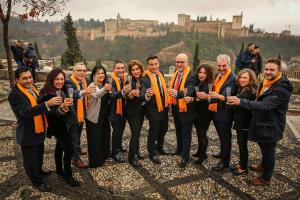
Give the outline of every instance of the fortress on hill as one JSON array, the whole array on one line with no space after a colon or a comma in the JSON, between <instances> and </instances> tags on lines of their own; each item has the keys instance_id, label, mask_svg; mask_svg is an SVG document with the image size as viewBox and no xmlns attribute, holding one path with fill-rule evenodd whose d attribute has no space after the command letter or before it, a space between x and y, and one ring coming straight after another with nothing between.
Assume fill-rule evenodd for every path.
<instances>
[{"instance_id":1,"label":"fortress on hill","mask_svg":"<svg viewBox=\"0 0 300 200\"><path fill-rule=\"evenodd\" d=\"M123 18L118 14L116 19L105 19L105 27L85 28L77 27L77 36L85 39L92 40L103 37L107 40L113 41L116 36L129 36L134 38L145 37L157 37L162 36L167 34L167 31L174 32L204 32L213 33L217 34L219 38L230 37L244 37L248 36L248 27L242 27L243 14L232 17L232 22L226 22L226 19L221 20L217 19L213 21L211 16L210 20L204 19L198 20L200 19L195 20L191 19L190 15L182 14L178 14L178 24L170 23L167 29L162 27L157 20L134 20Z\"/></svg>"}]
</instances>

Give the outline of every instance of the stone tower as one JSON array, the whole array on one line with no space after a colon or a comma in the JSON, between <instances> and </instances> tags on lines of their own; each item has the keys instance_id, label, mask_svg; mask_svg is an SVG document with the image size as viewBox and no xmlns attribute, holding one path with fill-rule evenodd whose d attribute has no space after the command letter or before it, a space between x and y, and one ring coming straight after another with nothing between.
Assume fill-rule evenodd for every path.
<instances>
[{"instance_id":1,"label":"stone tower","mask_svg":"<svg viewBox=\"0 0 300 200\"><path fill-rule=\"evenodd\" d=\"M232 25L232 29L241 29L242 28L242 24L243 14L235 16L233 16Z\"/></svg>"},{"instance_id":2,"label":"stone tower","mask_svg":"<svg viewBox=\"0 0 300 200\"><path fill-rule=\"evenodd\" d=\"M190 15L182 14L178 14L178 25L184 26L186 24L184 23L190 20Z\"/></svg>"}]
</instances>

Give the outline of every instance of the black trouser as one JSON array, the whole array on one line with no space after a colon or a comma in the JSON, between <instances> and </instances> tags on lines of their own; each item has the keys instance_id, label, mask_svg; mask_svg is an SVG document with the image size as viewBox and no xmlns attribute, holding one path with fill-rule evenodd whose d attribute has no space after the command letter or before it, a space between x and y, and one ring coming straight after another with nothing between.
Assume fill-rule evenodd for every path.
<instances>
[{"instance_id":1,"label":"black trouser","mask_svg":"<svg viewBox=\"0 0 300 200\"><path fill-rule=\"evenodd\" d=\"M181 153L182 151L182 145L183 147L182 140L181 132L180 121L178 115L178 109L177 107L172 105L172 113L174 121L175 126L176 138L177 144L176 151Z\"/></svg>"},{"instance_id":2,"label":"black trouser","mask_svg":"<svg viewBox=\"0 0 300 200\"><path fill-rule=\"evenodd\" d=\"M27 175L31 181L35 186L39 186L39 185L43 184L43 182L41 174L43 162L44 148L44 143L41 144L33 146L21 146L22 155L23 159L23 164Z\"/></svg>"},{"instance_id":3,"label":"black trouser","mask_svg":"<svg viewBox=\"0 0 300 200\"><path fill-rule=\"evenodd\" d=\"M258 143L259 146L261 150L262 154L262 169L263 167L262 177L263 179L269 181L271 178L274 171L275 163L275 153L276 143Z\"/></svg>"},{"instance_id":4,"label":"black trouser","mask_svg":"<svg viewBox=\"0 0 300 200\"><path fill-rule=\"evenodd\" d=\"M149 120L149 131L147 143L147 146L149 154L150 157L155 155L157 154L158 140L158 136L162 134L162 132L165 132L165 127L164 120L166 119L161 119L163 120Z\"/></svg>"},{"instance_id":5,"label":"black trouser","mask_svg":"<svg viewBox=\"0 0 300 200\"><path fill-rule=\"evenodd\" d=\"M70 131L72 136L73 152L73 158L71 159L75 160L79 160L80 158L80 154L81 150L80 145L81 139L81 135L83 128L83 123L75 123L74 126L71 126L71 131Z\"/></svg>"},{"instance_id":6,"label":"black trouser","mask_svg":"<svg viewBox=\"0 0 300 200\"><path fill-rule=\"evenodd\" d=\"M220 151L221 162L226 165L229 165L230 161L231 149L231 144L232 134L231 130L232 126L232 122L226 122L214 121L214 124L218 133L220 139L221 153Z\"/></svg>"},{"instance_id":7,"label":"black trouser","mask_svg":"<svg viewBox=\"0 0 300 200\"><path fill-rule=\"evenodd\" d=\"M239 148L239 154L240 152L239 159L240 159L239 164L240 164L242 169L244 170L247 169L248 157L248 150L247 146L248 140L248 131L246 130L237 130L237 141Z\"/></svg>"},{"instance_id":8,"label":"black trouser","mask_svg":"<svg viewBox=\"0 0 300 200\"><path fill-rule=\"evenodd\" d=\"M72 175L71 165L71 161L73 153L73 148L71 135L68 133L63 133L63 134L56 136L57 142L56 140L55 154L54 154L56 166L56 171L57 173L61 173L63 172L66 177L71 177Z\"/></svg>"},{"instance_id":9,"label":"black trouser","mask_svg":"<svg viewBox=\"0 0 300 200\"><path fill-rule=\"evenodd\" d=\"M122 140L124 129L125 129L126 121L125 116L118 121L112 121L111 124L113 129L112 134L112 156L114 156L120 152L122 148Z\"/></svg>"},{"instance_id":10,"label":"black trouser","mask_svg":"<svg viewBox=\"0 0 300 200\"><path fill-rule=\"evenodd\" d=\"M129 146L128 159L129 161L134 159L136 154L138 153L139 149L139 143L140 135L142 127L142 126L144 119L144 115L139 115L141 116L128 116L128 121L131 132L131 136Z\"/></svg>"},{"instance_id":11,"label":"black trouser","mask_svg":"<svg viewBox=\"0 0 300 200\"><path fill-rule=\"evenodd\" d=\"M164 144L164 139L166 134L168 130L168 110L164 110L166 111L163 111L165 115L162 121L161 120L162 125L161 130L158 135L157 142L157 149L160 150L164 148L163 146Z\"/></svg>"},{"instance_id":12,"label":"black trouser","mask_svg":"<svg viewBox=\"0 0 300 200\"><path fill-rule=\"evenodd\" d=\"M196 129L198 141L198 147L197 154L199 154L199 158L203 158L207 157L206 153L208 145L208 142L207 131L209 127L211 120L212 119L208 117L210 116L206 116L210 119L204 120L200 120L198 117L194 122L194 124Z\"/></svg>"}]
</instances>

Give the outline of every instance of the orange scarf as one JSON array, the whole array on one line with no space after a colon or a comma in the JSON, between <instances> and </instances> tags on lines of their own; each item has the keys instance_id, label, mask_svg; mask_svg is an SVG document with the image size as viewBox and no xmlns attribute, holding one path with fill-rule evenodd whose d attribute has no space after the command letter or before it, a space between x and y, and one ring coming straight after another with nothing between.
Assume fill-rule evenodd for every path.
<instances>
[{"instance_id":1,"label":"orange scarf","mask_svg":"<svg viewBox=\"0 0 300 200\"><path fill-rule=\"evenodd\" d=\"M186 79L190 71L190 67L188 65L185 70L180 84L179 91L184 91L184 87L185 85ZM187 106L185 101L184 98L180 98L182 99L178 99L178 102L179 112L186 112L187 110ZM169 87L172 88L173 88L174 83L178 73L178 70L176 70L176 71L173 75L171 80L170 83ZM169 101L169 103L172 103L173 101L173 97L170 96Z\"/></svg>"},{"instance_id":2,"label":"orange scarf","mask_svg":"<svg viewBox=\"0 0 300 200\"><path fill-rule=\"evenodd\" d=\"M122 102L122 98L118 98L117 101L116 114L118 114L122 116L123 115ZM111 76L112 78L115 82L117 87L117 91L119 92L121 91L121 87L120 83L119 78L115 73L116 72L112 72ZM123 80L124 85L126 82L126 77L124 76L122 78Z\"/></svg>"},{"instance_id":3,"label":"orange scarf","mask_svg":"<svg viewBox=\"0 0 300 200\"><path fill-rule=\"evenodd\" d=\"M165 104L163 107L160 93L160 89L157 83L157 81L153 74L147 70L146 70L145 74L147 74L150 79L152 87L153 87L154 92L157 106L158 112L164 111L163 110L164 106L165 108L168 107L168 99L169 99L166 87L166 84L163 76L159 71L158 74L163 89L165 100Z\"/></svg>"},{"instance_id":4,"label":"orange scarf","mask_svg":"<svg viewBox=\"0 0 300 200\"><path fill-rule=\"evenodd\" d=\"M220 90L224 83L227 79L231 73L231 69L230 66L224 76L220 79L219 79L221 75L219 74L215 80L214 82L213 89L214 87L214 92L218 93L219 95ZM217 112L217 107L218 103L213 103L209 105L208 108L210 111Z\"/></svg>"},{"instance_id":5,"label":"orange scarf","mask_svg":"<svg viewBox=\"0 0 300 200\"><path fill-rule=\"evenodd\" d=\"M34 119L35 133L38 134L45 132L45 126L46 128L48 127L47 120L45 115L36 115L38 116L34 116ZM37 106L37 102L35 97L28 91L22 86L21 85L17 83L17 87L22 93L26 95L30 102L32 107ZM31 87L32 91L38 96L39 94L38 90L33 86ZM43 117L44 117L45 125L44 125L43 121Z\"/></svg>"},{"instance_id":6,"label":"orange scarf","mask_svg":"<svg viewBox=\"0 0 300 200\"><path fill-rule=\"evenodd\" d=\"M275 79L270 81L271 80L265 80L263 81L263 85L260 91L259 96L260 96L268 89L273 85L271 84L273 84L277 81L282 77L282 73L279 73L279 74Z\"/></svg>"},{"instance_id":7,"label":"orange scarf","mask_svg":"<svg viewBox=\"0 0 300 200\"><path fill-rule=\"evenodd\" d=\"M84 115L83 100L84 99L81 98L77 99L77 116L78 122L82 123L83 121L84 123ZM80 91L80 84L79 86L78 82L74 76L72 74L71 79L76 86L77 90ZM87 95L84 96L85 100L85 105L87 111L88 105ZM83 89L86 89L87 88L87 84L86 79L84 79L83 84Z\"/></svg>"}]
</instances>

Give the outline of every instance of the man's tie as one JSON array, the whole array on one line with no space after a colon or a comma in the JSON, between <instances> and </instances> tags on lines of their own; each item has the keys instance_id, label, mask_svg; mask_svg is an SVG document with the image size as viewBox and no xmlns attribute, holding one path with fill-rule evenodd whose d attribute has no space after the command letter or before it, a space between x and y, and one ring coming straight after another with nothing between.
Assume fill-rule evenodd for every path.
<instances>
[{"instance_id":1,"label":"man's tie","mask_svg":"<svg viewBox=\"0 0 300 200\"><path fill-rule=\"evenodd\" d=\"M177 92L180 84L181 75L178 73L176 81L174 87L174 88ZM177 101L174 97L173 100L173 105L177 105Z\"/></svg>"},{"instance_id":2,"label":"man's tie","mask_svg":"<svg viewBox=\"0 0 300 200\"><path fill-rule=\"evenodd\" d=\"M161 97L164 95L163 90L161 85L160 80L158 76L158 74L155 75L157 82L160 92Z\"/></svg>"}]
</instances>

